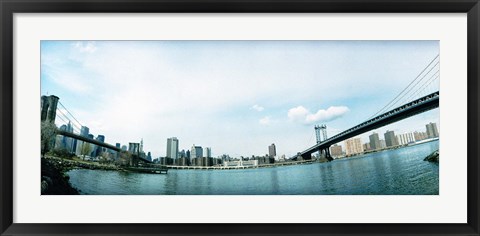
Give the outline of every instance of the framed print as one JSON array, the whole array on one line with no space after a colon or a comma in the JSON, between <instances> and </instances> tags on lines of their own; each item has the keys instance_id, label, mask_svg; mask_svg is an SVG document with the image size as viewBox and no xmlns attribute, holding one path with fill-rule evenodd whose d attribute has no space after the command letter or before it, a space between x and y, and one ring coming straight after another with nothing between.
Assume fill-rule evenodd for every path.
<instances>
[{"instance_id":1,"label":"framed print","mask_svg":"<svg viewBox=\"0 0 480 236\"><path fill-rule=\"evenodd\" d=\"M306 2L266 1L181 1L175 2L158 0L140 3L106 1L2 1L2 86L1 235L78 234L149 234L153 235L236 234L268 235L275 234L437 234L478 235L478 11L478 1L377 2L365 1L326 2L321 0Z\"/></svg>"}]
</instances>

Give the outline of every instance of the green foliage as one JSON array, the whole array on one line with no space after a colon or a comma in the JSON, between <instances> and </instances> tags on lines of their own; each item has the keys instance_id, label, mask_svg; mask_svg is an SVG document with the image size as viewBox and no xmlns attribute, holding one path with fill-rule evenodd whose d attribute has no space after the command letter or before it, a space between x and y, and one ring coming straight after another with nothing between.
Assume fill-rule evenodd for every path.
<instances>
[{"instance_id":1,"label":"green foliage","mask_svg":"<svg viewBox=\"0 0 480 236\"><path fill-rule=\"evenodd\" d=\"M74 158L72 157L76 155L71 153L65 148L55 148L48 153L51 154L51 155L63 158Z\"/></svg>"},{"instance_id":2,"label":"green foliage","mask_svg":"<svg viewBox=\"0 0 480 236\"><path fill-rule=\"evenodd\" d=\"M56 133L57 128L54 123L47 121L42 121L41 124L41 155L44 156L54 145Z\"/></svg>"},{"instance_id":3,"label":"green foliage","mask_svg":"<svg viewBox=\"0 0 480 236\"><path fill-rule=\"evenodd\" d=\"M92 148L90 144L85 142L82 142L81 155L83 155L83 157L84 157L92 152Z\"/></svg>"}]
</instances>

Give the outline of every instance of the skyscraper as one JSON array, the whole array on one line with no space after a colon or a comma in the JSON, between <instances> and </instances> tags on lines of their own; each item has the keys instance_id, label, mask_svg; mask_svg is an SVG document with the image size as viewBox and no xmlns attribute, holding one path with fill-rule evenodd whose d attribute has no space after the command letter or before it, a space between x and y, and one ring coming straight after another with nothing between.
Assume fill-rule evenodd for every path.
<instances>
[{"instance_id":1,"label":"skyscraper","mask_svg":"<svg viewBox=\"0 0 480 236\"><path fill-rule=\"evenodd\" d=\"M190 155L192 159L195 158L202 157L203 155L203 151L201 146L197 146L193 145L191 149Z\"/></svg>"},{"instance_id":2,"label":"skyscraper","mask_svg":"<svg viewBox=\"0 0 480 236\"><path fill-rule=\"evenodd\" d=\"M79 140L77 141L76 150L76 155L81 155L81 152L85 142ZM89 136L89 128L85 126L82 126L80 132L80 136L87 137Z\"/></svg>"},{"instance_id":3,"label":"skyscraper","mask_svg":"<svg viewBox=\"0 0 480 236\"><path fill-rule=\"evenodd\" d=\"M95 146L95 155L93 156L97 156L102 155L100 154L106 150L103 150L103 148L99 146ZM98 135L96 139L98 141L104 143L105 141L105 136L103 135Z\"/></svg>"},{"instance_id":4,"label":"skyscraper","mask_svg":"<svg viewBox=\"0 0 480 236\"><path fill-rule=\"evenodd\" d=\"M209 147L205 147L204 150L204 157L210 158L211 156L211 148Z\"/></svg>"},{"instance_id":5,"label":"skyscraper","mask_svg":"<svg viewBox=\"0 0 480 236\"><path fill-rule=\"evenodd\" d=\"M345 140L345 144L346 154L347 156L350 155L358 154L363 152L363 147L360 138L353 138Z\"/></svg>"},{"instance_id":6,"label":"skyscraper","mask_svg":"<svg viewBox=\"0 0 480 236\"><path fill-rule=\"evenodd\" d=\"M381 148L380 143L380 141L378 133L375 133L375 132L369 136L369 141L371 151L372 150L376 150Z\"/></svg>"},{"instance_id":7,"label":"skyscraper","mask_svg":"<svg viewBox=\"0 0 480 236\"><path fill-rule=\"evenodd\" d=\"M390 131L386 130L388 131L384 134L386 145L388 147L396 146L398 145L398 141L395 135L394 131Z\"/></svg>"},{"instance_id":8,"label":"skyscraper","mask_svg":"<svg viewBox=\"0 0 480 236\"><path fill-rule=\"evenodd\" d=\"M276 155L276 148L275 144L272 143L268 148L269 150L269 157L275 157Z\"/></svg>"},{"instance_id":9,"label":"skyscraper","mask_svg":"<svg viewBox=\"0 0 480 236\"><path fill-rule=\"evenodd\" d=\"M431 123L427 124L426 125L426 129L427 137L430 138L434 138L439 137L439 135L436 123L429 122Z\"/></svg>"},{"instance_id":10,"label":"skyscraper","mask_svg":"<svg viewBox=\"0 0 480 236\"><path fill-rule=\"evenodd\" d=\"M174 160L178 158L179 145L179 141L176 137L172 137L167 139L167 150L166 157L174 159Z\"/></svg>"}]
</instances>

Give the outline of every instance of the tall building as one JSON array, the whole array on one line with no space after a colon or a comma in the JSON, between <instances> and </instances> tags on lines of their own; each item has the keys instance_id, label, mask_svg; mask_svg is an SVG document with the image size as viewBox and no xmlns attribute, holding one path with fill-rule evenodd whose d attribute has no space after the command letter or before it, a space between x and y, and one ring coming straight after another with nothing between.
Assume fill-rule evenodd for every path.
<instances>
[{"instance_id":1,"label":"tall building","mask_svg":"<svg viewBox=\"0 0 480 236\"><path fill-rule=\"evenodd\" d=\"M275 144L272 143L268 148L269 152L269 157L275 157L276 155L276 148Z\"/></svg>"},{"instance_id":2,"label":"tall building","mask_svg":"<svg viewBox=\"0 0 480 236\"><path fill-rule=\"evenodd\" d=\"M404 145L415 142L414 134L412 133L405 133L397 136L398 144L400 145Z\"/></svg>"},{"instance_id":3,"label":"tall building","mask_svg":"<svg viewBox=\"0 0 480 236\"><path fill-rule=\"evenodd\" d=\"M81 155L82 149L84 147L84 143L86 146L86 142L84 142L80 140L78 140L76 146L76 155ZM85 126L82 126L80 132L80 136L87 137L89 137L89 128Z\"/></svg>"},{"instance_id":4,"label":"tall building","mask_svg":"<svg viewBox=\"0 0 480 236\"><path fill-rule=\"evenodd\" d=\"M67 148L66 139L68 138L62 135L57 135L55 139L56 139L55 144L55 148L60 149L65 149ZM68 130L66 125L61 125L59 129L59 130L64 131Z\"/></svg>"},{"instance_id":5,"label":"tall building","mask_svg":"<svg viewBox=\"0 0 480 236\"><path fill-rule=\"evenodd\" d=\"M369 136L369 141L371 151L372 150L376 150L381 148L380 143L380 141L378 133L375 133L375 132Z\"/></svg>"},{"instance_id":6,"label":"tall building","mask_svg":"<svg viewBox=\"0 0 480 236\"><path fill-rule=\"evenodd\" d=\"M204 154L203 152L204 156L205 157L210 158L211 156L211 148L209 147L205 147L204 150Z\"/></svg>"},{"instance_id":7,"label":"tall building","mask_svg":"<svg viewBox=\"0 0 480 236\"><path fill-rule=\"evenodd\" d=\"M380 149L382 149L386 148L386 144L385 140L381 139L380 142Z\"/></svg>"},{"instance_id":8,"label":"tall building","mask_svg":"<svg viewBox=\"0 0 480 236\"><path fill-rule=\"evenodd\" d=\"M423 140L427 138L427 134L424 132L418 132L416 131L412 134L414 134L414 137L415 141L419 141Z\"/></svg>"},{"instance_id":9,"label":"tall building","mask_svg":"<svg viewBox=\"0 0 480 236\"><path fill-rule=\"evenodd\" d=\"M85 126L82 126L81 128L80 135L84 137L88 137L89 135L89 128Z\"/></svg>"},{"instance_id":10,"label":"tall building","mask_svg":"<svg viewBox=\"0 0 480 236\"><path fill-rule=\"evenodd\" d=\"M139 153L139 149L140 145L139 143L130 143L132 142L129 143L128 152L132 153L137 154Z\"/></svg>"},{"instance_id":11,"label":"tall building","mask_svg":"<svg viewBox=\"0 0 480 236\"><path fill-rule=\"evenodd\" d=\"M343 155L342 146L335 144L331 146L330 149L331 156L336 157Z\"/></svg>"},{"instance_id":12,"label":"tall building","mask_svg":"<svg viewBox=\"0 0 480 236\"><path fill-rule=\"evenodd\" d=\"M203 150L201 146L197 146L193 145L190 152L190 155L192 159L195 158L202 157L203 155Z\"/></svg>"},{"instance_id":13,"label":"tall building","mask_svg":"<svg viewBox=\"0 0 480 236\"><path fill-rule=\"evenodd\" d=\"M356 154L363 153L363 146L360 138L352 138L344 141L345 143L346 155L352 155Z\"/></svg>"},{"instance_id":14,"label":"tall building","mask_svg":"<svg viewBox=\"0 0 480 236\"><path fill-rule=\"evenodd\" d=\"M166 157L174 159L174 160L178 158L179 146L179 141L176 137L172 137L167 139L167 150Z\"/></svg>"},{"instance_id":15,"label":"tall building","mask_svg":"<svg viewBox=\"0 0 480 236\"><path fill-rule=\"evenodd\" d=\"M372 150L370 146L370 143L367 143L363 144L363 151L365 152L371 150Z\"/></svg>"},{"instance_id":16,"label":"tall building","mask_svg":"<svg viewBox=\"0 0 480 236\"><path fill-rule=\"evenodd\" d=\"M103 152L105 151L103 147L97 146L95 146L95 155L93 156L98 156ZM105 136L103 135L98 135L96 139L98 141L104 143L105 141Z\"/></svg>"},{"instance_id":17,"label":"tall building","mask_svg":"<svg viewBox=\"0 0 480 236\"><path fill-rule=\"evenodd\" d=\"M431 122L428 124L426 124L426 131L428 138L434 138L439 137L439 135L436 123L431 123Z\"/></svg>"},{"instance_id":18,"label":"tall building","mask_svg":"<svg viewBox=\"0 0 480 236\"><path fill-rule=\"evenodd\" d=\"M391 147L396 146L398 145L398 141L395 135L394 131L390 131L386 130L388 131L384 134L386 145L387 147Z\"/></svg>"}]
</instances>

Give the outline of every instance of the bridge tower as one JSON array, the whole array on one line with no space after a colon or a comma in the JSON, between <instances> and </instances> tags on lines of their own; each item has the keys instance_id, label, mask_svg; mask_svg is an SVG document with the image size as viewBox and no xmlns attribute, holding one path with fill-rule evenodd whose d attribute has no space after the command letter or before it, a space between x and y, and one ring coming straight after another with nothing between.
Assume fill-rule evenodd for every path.
<instances>
[{"instance_id":1,"label":"bridge tower","mask_svg":"<svg viewBox=\"0 0 480 236\"><path fill-rule=\"evenodd\" d=\"M59 101L59 97L52 95L48 96L41 96L41 121L47 121L53 123L55 123L56 114L58 101Z\"/></svg>"},{"instance_id":2,"label":"bridge tower","mask_svg":"<svg viewBox=\"0 0 480 236\"><path fill-rule=\"evenodd\" d=\"M321 124L323 125L315 125L315 129L317 144L321 143L323 141L327 140L327 132L326 130L327 128L325 124ZM318 150L319 154L319 156L324 156L328 161L332 161L333 159L330 154L329 146Z\"/></svg>"},{"instance_id":3,"label":"bridge tower","mask_svg":"<svg viewBox=\"0 0 480 236\"><path fill-rule=\"evenodd\" d=\"M326 140L327 138L326 128L327 128L325 124L321 125L315 125L315 129L316 137L317 144L321 142Z\"/></svg>"}]
</instances>

